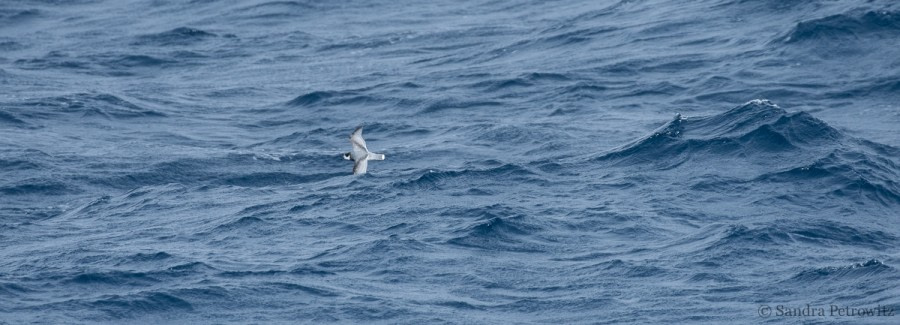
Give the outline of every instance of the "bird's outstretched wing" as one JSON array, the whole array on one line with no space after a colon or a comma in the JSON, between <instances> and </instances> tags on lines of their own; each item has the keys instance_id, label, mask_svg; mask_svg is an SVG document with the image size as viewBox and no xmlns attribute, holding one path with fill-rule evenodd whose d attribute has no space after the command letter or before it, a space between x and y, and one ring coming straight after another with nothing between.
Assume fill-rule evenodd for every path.
<instances>
[{"instance_id":1,"label":"bird's outstretched wing","mask_svg":"<svg viewBox=\"0 0 900 325\"><path fill-rule=\"evenodd\" d=\"M368 152L367 147L365 141L362 136L362 126L358 126L350 136L350 141L353 147L354 151L358 150L362 150L364 152Z\"/></svg>"},{"instance_id":2,"label":"bird's outstretched wing","mask_svg":"<svg viewBox=\"0 0 900 325\"><path fill-rule=\"evenodd\" d=\"M354 175L365 174L367 171L367 165L368 159L363 158L363 159L356 160L354 164L353 173Z\"/></svg>"}]
</instances>

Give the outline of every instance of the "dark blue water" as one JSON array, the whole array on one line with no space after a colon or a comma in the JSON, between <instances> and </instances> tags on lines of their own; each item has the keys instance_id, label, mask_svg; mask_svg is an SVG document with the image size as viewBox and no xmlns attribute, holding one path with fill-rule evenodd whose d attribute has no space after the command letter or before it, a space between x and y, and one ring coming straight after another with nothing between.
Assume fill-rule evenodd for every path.
<instances>
[{"instance_id":1,"label":"dark blue water","mask_svg":"<svg viewBox=\"0 0 900 325\"><path fill-rule=\"evenodd\" d=\"M0 323L507 323L899 323L900 317L900 7L895 1L468 1L464 2L227 0L221 1L7 0L0 2ZM351 176L352 164L340 157L350 149L348 134L361 124L370 150L385 153L388 160L371 162L367 175ZM776 316L778 308L892 308L895 316Z\"/></svg>"}]
</instances>

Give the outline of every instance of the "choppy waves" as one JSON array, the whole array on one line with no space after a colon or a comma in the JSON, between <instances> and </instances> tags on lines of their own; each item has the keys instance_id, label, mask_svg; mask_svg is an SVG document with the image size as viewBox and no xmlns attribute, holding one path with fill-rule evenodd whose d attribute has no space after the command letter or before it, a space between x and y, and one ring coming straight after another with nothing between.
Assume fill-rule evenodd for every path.
<instances>
[{"instance_id":1,"label":"choppy waves","mask_svg":"<svg viewBox=\"0 0 900 325\"><path fill-rule=\"evenodd\" d=\"M898 132L898 6L890 1L727 1L511 2L437 3L265 1L257 0L122 3L93 1L17 1L0 3L0 88L0 153L0 323L277 323L281 322L406 323L757 323L759 305L900 306L897 264L900 155ZM348 151L347 135L363 124L369 148L389 158L369 164L369 173L356 178L341 153ZM895 318L815 319L797 321L891 323Z\"/></svg>"},{"instance_id":2,"label":"choppy waves","mask_svg":"<svg viewBox=\"0 0 900 325\"><path fill-rule=\"evenodd\" d=\"M646 137L604 154L597 158L598 162L609 162L617 166L653 165L658 169L678 169L682 174L700 173L704 175L719 174L723 176L748 175L746 179L727 178L724 182L745 185L749 183L774 184L803 187L805 193L820 191L823 197L839 197L848 196L888 206L896 206L900 201L900 188L898 182L898 149L891 147L851 138L805 112L789 113L767 101L755 100L715 116L692 118L686 118L679 115ZM716 191L717 179L696 184L693 189Z\"/></svg>"}]
</instances>

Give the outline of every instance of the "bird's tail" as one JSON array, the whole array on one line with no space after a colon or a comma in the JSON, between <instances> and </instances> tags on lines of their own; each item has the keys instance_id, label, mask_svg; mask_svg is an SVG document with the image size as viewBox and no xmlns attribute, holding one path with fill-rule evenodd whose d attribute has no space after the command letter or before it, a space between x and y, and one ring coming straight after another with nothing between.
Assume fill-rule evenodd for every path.
<instances>
[{"instance_id":1,"label":"bird's tail","mask_svg":"<svg viewBox=\"0 0 900 325\"><path fill-rule=\"evenodd\" d=\"M369 153L367 159L370 160L383 160L385 159L385 155L384 154L374 153Z\"/></svg>"}]
</instances>

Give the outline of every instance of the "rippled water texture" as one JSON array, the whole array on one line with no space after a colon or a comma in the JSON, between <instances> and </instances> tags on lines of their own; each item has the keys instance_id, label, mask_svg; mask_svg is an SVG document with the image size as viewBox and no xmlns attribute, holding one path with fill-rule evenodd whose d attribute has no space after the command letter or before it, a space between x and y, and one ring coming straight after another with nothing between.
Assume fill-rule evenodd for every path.
<instances>
[{"instance_id":1,"label":"rippled water texture","mask_svg":"<svg viewBox=\"0 0 900 325\"><path fill-rule=\"evenodd\" d=\"M900 317L900 6L894 1L469 1L465 2L225 0L221 1L5 0L0 3L0 323L408 323L695 323L818 322L898 324ZM760 316L762 306L800 308L813 307L894 308L896 317ZM346 138L361 124L370 150L387 154L387 160L371 162L367 175L351 176L352 164L340 157L351 148Z\"/></svg>"}]
</instances>

